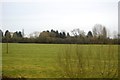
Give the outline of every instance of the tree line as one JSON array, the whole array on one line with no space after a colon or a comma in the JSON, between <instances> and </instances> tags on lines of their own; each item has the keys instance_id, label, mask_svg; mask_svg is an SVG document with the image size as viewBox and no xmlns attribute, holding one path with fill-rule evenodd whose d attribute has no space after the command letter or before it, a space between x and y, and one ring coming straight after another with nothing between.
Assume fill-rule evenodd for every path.
<instances>
[{"instance_id":1,"label":"tree line","mask_svg":"<svg viewBox=\"0 0 120 80\"><path fill-rule=\"evenodd\" d=\"M55 30L51 29L51 31L47 30L40 33L39 36L30 37L30 38L26 37L25 38L20 30L19 32L17 31L12 34L8 31L10 30L6 30L4 35L1 29L0 32L0 38L1 42L5 43L9 42L10 43L49 43L53 44L51 43L58 44L119 44L119 39L118 37L114 38L110 38L108 35L106 27L100 24L95 24L92 30L93 31L89 31L87 32L89 33L85 34L84 30L76 29L74 29L71 31L72 35L70 35L67 31L67 33L63 31L61 32L60 32L57 30Z\"/></svg>"}]
</instances>

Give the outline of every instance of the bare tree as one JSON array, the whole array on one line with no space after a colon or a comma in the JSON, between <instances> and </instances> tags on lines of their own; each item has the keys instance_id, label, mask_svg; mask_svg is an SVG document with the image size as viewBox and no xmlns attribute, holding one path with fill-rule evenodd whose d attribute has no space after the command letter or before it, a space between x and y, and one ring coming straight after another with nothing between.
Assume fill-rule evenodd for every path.
<instances>
[{"instance_id":1,"label":"bare tree","mask_svg":"<svg viewBox=\"0 0 120 80\"><path fill-rule=\"evenodd\" d=\"M83 36L84 38L85 34L84 30L80 30L79 28L75 29L74 29L71 31L72 33L75 37L82 36Z\"/></svg>"},{"instance_id":2,"label":"bare tree","mask_svg":"<svg viewBox=\"0 0 120 80\"><path fill-rule=\"evenodd\" d=\"M120 39L120 33L118 33L118 39Z\"/></svg>"},{"instance_id":3,"label":"bare tree","mask_svg":"<svg viewBox=\"0 0 120 80\"><path fill-rule=\"evenodd\" d=\"M106 27L100 24L95 24L93 28L93 36L96 37L102 37L106 38L107 36L107 31Z\"/></svg>"},{"instance_id":4,"label":"bare tree","mask_svg":"<svg viewBox=\"0 0 120 80\"><path fill-rule=\"evenodd\" d=\"M29 34L30 38L35 38L39 37L40 32L36 31L34 32Z\"/></svg>"},{"instance_id":5,"label":"bare tree","mask_svg":"<svg viewBox=\"0 0 120 80\"><path fill-rule=\"evenodd\" d=\"M76 38L78 35L78 33L77 29L73 29L71 32Z\"/></svg>"},{"instance_id":6,"label":"bare tree","mask_svg":"<svg viewBox=\"0 0 120 80\"><path fill-rule=\"evenodd\" d=\"M116 39L118 38L118 35L117 31L113 31L113 38Z\"/></svg>"}]
</instances>

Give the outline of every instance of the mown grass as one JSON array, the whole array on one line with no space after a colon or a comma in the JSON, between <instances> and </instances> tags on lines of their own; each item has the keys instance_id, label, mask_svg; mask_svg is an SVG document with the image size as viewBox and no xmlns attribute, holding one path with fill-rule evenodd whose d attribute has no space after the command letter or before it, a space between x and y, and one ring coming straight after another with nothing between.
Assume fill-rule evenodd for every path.
<instances>
[{"instance_id":1,"label":"mown grass","mask_svg":"<svg viewBox=\"0 0 120 80\"><path fill-rule=\"evenodd\" d=\"M111 74L111 70L113 70L112 74L117 68L118 58L118 45L84 45L66 44L25 44L9 43L8 53L6 53L6 44L4 43L2 47L2 63L3 63L2 67L3 71L2 70L3 76L4 76L16 78L20 77L29 78L52 78L71 77L95 77L99 78L102 77L106 77L107 73L106 72L110 72ZM94 71L98 71L99 74L93 72L93 65L94 67ZM106 75L100 75L102 74L101 71L104 71L105 73L104 74ZM81 73L80 69L82 69L83 69L84 73L83 75L83 72ZM108 64L107 65L105 68L104 64ZM82 64L82 68L81 68L81 64ZM81 63L78 62L81 61ZM76 64L80 63L79 64L79 65ZM69 64L69 68L68 66Z\"/></svg>"}]
</instances>

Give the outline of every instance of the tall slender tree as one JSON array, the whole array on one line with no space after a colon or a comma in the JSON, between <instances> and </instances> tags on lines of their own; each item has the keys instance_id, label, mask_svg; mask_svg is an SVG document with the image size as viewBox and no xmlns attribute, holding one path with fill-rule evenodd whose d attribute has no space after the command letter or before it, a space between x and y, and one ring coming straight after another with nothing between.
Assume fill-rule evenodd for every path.
<instances>
[{"instance_id":1,"label":"tall slender tree","mask_svg":"<svg viewBox=\"0 0 120 80\"><path fill-rule=\"evenodd\" d=\"M105 27L103 27L103 33L102 31L103 35L103 38L107 38L107 31Z\"/></svg>"},{"instance_id":2,"label":"tall slender tree","mask_svg":"<svg viewBox=\"0 0 120 80\"><path fill-rule=\"evenodd\" d=\"M7 41L6 45L7 44L6 48L7 50L7 54L8 52L8 44L9 46L8 41L10 40L11 36L10 32L7 30L6 30L5 34L5 38Z\"/></svg>"}]
</instances>

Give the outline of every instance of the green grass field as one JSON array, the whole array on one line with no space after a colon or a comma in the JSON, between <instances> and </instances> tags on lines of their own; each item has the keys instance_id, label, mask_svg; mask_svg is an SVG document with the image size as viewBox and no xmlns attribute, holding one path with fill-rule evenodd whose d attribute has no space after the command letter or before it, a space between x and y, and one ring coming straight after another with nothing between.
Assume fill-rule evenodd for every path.
<instances>
[{"instance_id":1,"label":"green grass field","mask_svg":"<svg viewBox=\"0 0 120 80\"><path fill-rule=\"evenodd\" d=\"M95 66L94 71L97 71L101 73L102 71L105 72L105 75L110 74L108 75L113 75L108 73L113 73L117 70L118 56L118 45L84 45L66 44L25 44L13 43L9 43L8 48L8 54L6 48L6 43L2 44L2 70L3 76L11 77L15 77L15 78L19 77L30 78L56 78L67 77L65 71L67 72L67 71L72 75L79 74L79 76L92 77L93 74L94 75L97 73L92 72L92 68L94 68L90 66ZM80 70L75 70L79 67L77 66L76 68L76 64L80 61L79 58L78 60L76 54L78 54L81 53L81 55L77 55L79 56L82 62L83 66L82 70L86 71L88 73L80 74L74 71L78 71ZM66 67L70 64L72 66L68 67ZM72 68L68 70L64 68ZM118 74L112 74L116 76ZM99 77L97 75L93 77ZM102 78L104 76L103 74ZM103 65L106 64L105 66ZM80 65L78 66L81 67ZM70 57L69 55L70 53ZM75 77L77 77L76 75ZM82 58L81 56L82 55ZM102 61L99 61L100 60Z\"/></svg>"}]
</instances>

